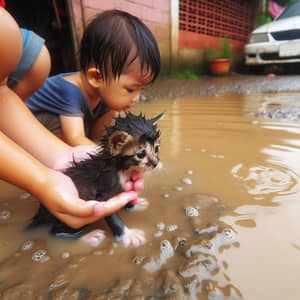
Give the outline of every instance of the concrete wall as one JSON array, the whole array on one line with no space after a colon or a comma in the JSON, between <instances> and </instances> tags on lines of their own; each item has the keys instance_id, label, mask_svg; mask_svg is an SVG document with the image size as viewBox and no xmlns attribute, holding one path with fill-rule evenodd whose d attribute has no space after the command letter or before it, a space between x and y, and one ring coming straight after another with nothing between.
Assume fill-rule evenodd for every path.
<instances>
[{"instance_id":1,"label":"concrete wall","mask_svg":"<svg viewBox=\"0 0 300 300\"><path fill-rule=\"evenodd\" d=\"M76 52L78 52L78 48L84 28L93 17L96 14L105 10L112 9L118 9L126 11L140 18L149 28L157 39L162 59L162 73L169 73L171 60L170 55L171 48L170 39L170 6L171 0L70 0L70 10L71 18L73 23L74 35L73 34Z\"/></svg>"}]
</instances>

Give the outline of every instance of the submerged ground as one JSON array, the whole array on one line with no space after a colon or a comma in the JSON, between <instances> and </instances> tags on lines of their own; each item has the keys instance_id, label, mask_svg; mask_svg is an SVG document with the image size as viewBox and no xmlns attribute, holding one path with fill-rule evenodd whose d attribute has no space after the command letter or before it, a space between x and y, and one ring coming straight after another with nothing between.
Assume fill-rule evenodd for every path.
<instances>
[{"instance_id":1,"label":"submerged ground","mask_svg":"<svg viewBox=\"0 0 300 300\"><path fill-rule=\"evenodd\" d=\"M231 75L218 77L208 76L201 76L195 80L187 79L161 78L159 79L145 91L146 97L150 99L159 99L164 98L173 99L185 97L188 98L197 98L201 96L213 96L225 93L234 93L243 94L259 92L265 93L266 92L291 92L300 91L300 75L275 75L275 77L271 75L244 75L233 73Z\"/></svg>"}]
</instances>

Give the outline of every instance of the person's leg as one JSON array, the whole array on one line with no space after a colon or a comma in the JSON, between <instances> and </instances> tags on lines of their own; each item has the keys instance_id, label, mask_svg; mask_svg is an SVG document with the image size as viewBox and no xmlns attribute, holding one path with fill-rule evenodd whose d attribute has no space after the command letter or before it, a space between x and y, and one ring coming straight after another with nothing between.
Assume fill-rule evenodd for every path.
<instances>
[{"instance_id":1,"label":"person's leg","mask_svg":"<svg viewBox=\"0 0 300 300\"><path fill-rule=\"evenodd\" d=\"M39 89L47 78L50 72L51 64L50 56L48 51L45 45L44 45L36 60L32 66L28 71L16 85L12 88L17 95L24 100L28 99L35 91Z\"/></svg>"},{"instance_id":2,"label":"person's leg","mask_svg":"<svg viewBox=\"0 0 300 300\"><path fill-rule=\"evenodd\" d=\"M10 73L7 83L10 88L21 98L25 100L39 88L44 82L48 76L50 71L51 66L51 62L49 53L44 43L44 39L38 35L31 31L26 29L21 29L23 45L23 50L21 58L17 66L14 71Z\"/></svg>"},{"instance_id":3,"label":"person's leg","mask_svg":"<svg viewBox=\"0 0 300 300\"><path fill-rule=\"evenodd\" d=\"M21 57L22 51L22 39L20 30L17 24L14 19L10 16L6 10L0 7L0 46L1 44L0 51L0 83L6 85L6 81L7 77L16 67Z\"/></svg>"}]
</instances>

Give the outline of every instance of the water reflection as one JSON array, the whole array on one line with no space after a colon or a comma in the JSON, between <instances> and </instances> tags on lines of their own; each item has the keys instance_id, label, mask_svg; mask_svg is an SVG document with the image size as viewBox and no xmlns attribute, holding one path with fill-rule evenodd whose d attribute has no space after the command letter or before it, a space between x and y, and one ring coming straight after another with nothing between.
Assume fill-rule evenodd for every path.
<instances>
[{"instance_id":1,"label":"water reflection","mask_svg":"<svg viewBox=\"0 0 300 300\"><path fill-rule=\"evenodd\" d=\"M300 95L260 95L230 95L197 99L162 100L158 102L144 103L134 108L135 112L144 111L149 117L164 110L166 117L158 123L162 134L161 157L163 167L146 177L146 185L143 195L152 203L146 212L123 213L122 217L128 226L145 230L148 241L146 245L138 249L126 249L108 237L97 249L89 249L76 241L71 243L52 239L42 231L30 236L21 231L37 209L37 202L33 197L5 183L1 183L0 208L0 293L1 297L31 299L35 296L46 295L50 299L113 299L141 299L148 297L152 299L253 299L257 300L298 299L300 290L297 280L300 274L299 236L300 220L299 184L300 166L297 162L300 154L300 124L255 118L250 113L267 106L291 103ZM96 225L106 228L102 221Z\"/></svg>"}]
</instances>

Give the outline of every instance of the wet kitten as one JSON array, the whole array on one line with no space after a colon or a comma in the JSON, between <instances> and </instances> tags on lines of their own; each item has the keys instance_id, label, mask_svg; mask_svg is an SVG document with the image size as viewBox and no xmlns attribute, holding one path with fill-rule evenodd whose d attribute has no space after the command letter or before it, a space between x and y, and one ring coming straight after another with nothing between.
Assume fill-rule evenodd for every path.
<instances>
[{"instance_id":1,"label":"wet kitten","mask_svg":"<svg viewBox=\"0 0 300 300\"><path fill-rule=\"evenodd\" d=\"M145 172L156 167L159 162L159 150L160 144L159 139L160 133L156 128L156 122L164 115L162 113L152 119L148 120L142 115L137 116L127 111L125 117L118 116L115 120L115 124L106 129L106 134L101 140L102 149L95 155L90 155L90 158L84 161L76 162L64 172L72 179L78 190L80 198L89 200L94 198L98 201L105 201L123 191L123 186L130 178L132 171ZM78 229L74 229L63 223L54 216L41 204L39 210L27 228L31 229L42 225L46 225L50 226L51 234L60 238L77 238L83 235L86 231L86 226ZM124 240L125 236L129 244L134 240L140 245L145 239L141 231L127 228L116 213L104 218L112 232L115 239L119 241ZM132 209L134 205L130 203L125 208Z\"/></svg>"}]
</instances>

